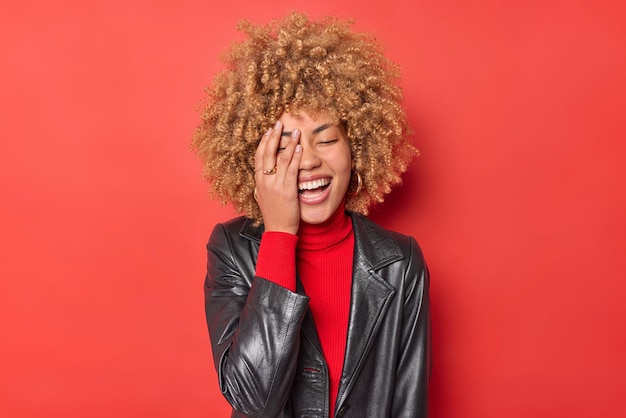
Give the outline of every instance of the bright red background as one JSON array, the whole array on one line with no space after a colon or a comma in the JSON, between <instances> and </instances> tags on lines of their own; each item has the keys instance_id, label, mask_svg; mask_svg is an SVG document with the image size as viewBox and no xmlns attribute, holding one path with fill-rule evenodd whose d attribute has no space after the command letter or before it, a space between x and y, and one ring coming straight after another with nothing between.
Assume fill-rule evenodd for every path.
<instances>
[{"instance_id":1,"label":"bright red background","mask_svg":"<svg viewBox=\"0 0 626 418\"><path fill-rule=\"evenodd\" d=\"M62 1L3 4L0 19L1 65L0 126L0 248L2 285L0 299L0 417L226 417L228 408L218 391L203 314L204 245L214 223L232 217L232 210L208 199L198 163L187 147L198 117L194 109L219 66L217 57L237 35L235 24L242 16L261 23L295 9L356 19L356 28L375 33L388 48L388 54L403 67L407 106L422 156L414 162L401 187L372 216L383 225L414 235L421 242L431 268L434 341L431 417L625 417L626 287L625 107L626 83L625 32L620 2L391 1L279 1L272 3L248 0L232 2L117 0L106 2Z\"/></svg>"}]
</instances>

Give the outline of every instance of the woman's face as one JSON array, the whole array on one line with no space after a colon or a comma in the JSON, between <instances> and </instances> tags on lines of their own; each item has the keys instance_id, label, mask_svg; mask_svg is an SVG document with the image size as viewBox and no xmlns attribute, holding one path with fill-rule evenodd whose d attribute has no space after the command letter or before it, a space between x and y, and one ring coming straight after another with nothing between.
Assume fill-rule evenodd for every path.
<instances>
[{"instance_id":1,"label":"woman's face","mask_svg":"<svg viewBox=\"0 0 626 418\"><path fill-rule=\"evenodd\" d=\"M302 147L302 156L299 167L298 182L298 193L300 212L300 219L306 223L315 224L323 223L333 215L344 199L350 182L352 162L350 147L343 128L327 115L322 113L313 116L301 110L298 115L293 115L287 112L283 112L279 119L283 124L281 147L295 128L299 129L301 133L299 142Z\"/></svg>"}]
</instances>

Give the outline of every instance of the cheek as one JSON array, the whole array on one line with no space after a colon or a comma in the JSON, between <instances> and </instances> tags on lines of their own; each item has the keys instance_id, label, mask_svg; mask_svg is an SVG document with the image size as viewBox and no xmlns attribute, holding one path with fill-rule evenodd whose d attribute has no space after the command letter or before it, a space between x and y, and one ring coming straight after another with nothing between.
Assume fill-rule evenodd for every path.
<instances>
[{"instance_id":1,"label":"cheek","mask_svg":"<svg viewBox=\"0 0 626 418\"><path fill-rule=\"evenodd\" d=\"M341 147L336 147L331 154L328 155L327 161L332 167L339 180L347 185L349 183L352 169L352 156L348 143L344 141Z\"/></svg>"},{"instance_id":2,"label":"cheek","mask_svg":"<svg viewBox=\"0 0 626 418\"><path fill-rule=\"evenodd\" d=\"M342 189L347 189L349 185L352 173L352 160L349 158L344 158L338 166L339 171L338 174L341 180Z\"/></svg>"},{"instance_id":3,"label":"cheek","mask_svg":"<svg viewBox=\"0 0 626 418\"><path fill-rule=\"evenodd\" d=\"M351 158L346 158L343 154L336 159L335 167L335 171L337 175L348 182L351 175L352 167L352 162Z\"/></svg>"},{"instance_id":4,"label":"cheek","mask_svg":"<svg viewBox=\"0 0 626 418\"><path fill-rule=\"evenodd\" d=\"M352 152L346 140L344 143L344 148L341 153L341 156L343 160L344 171L347 171L349 177L353 166Z\"/></svg>"}]
</instances>

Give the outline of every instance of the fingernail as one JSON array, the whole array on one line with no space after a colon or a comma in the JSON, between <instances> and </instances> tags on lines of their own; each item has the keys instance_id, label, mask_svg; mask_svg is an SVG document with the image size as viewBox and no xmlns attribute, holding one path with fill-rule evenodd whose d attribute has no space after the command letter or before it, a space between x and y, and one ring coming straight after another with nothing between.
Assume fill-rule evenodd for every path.
<instances>
[{"instance_id":1,"label":"fingernail","mask_svg":"<svg viewBox=\"0 0 626 418\"><path fill-rule=\"evenodd\" d=\"M281 125L281 122L280 121L276 121L275 126L274 124L274 129L279 129Z\"/></svg>"},{"instance_id":2,"label":"fingernail","mask_svg":"<svg viewBox=\"0 0 626 418\"><path fill-rule=\"evenodd\" d=\"M297 144L295 150L296 154L297 153L301 152L302 148L303 147L299 144Z\"/></svg>"},{"instance_id":3,"label":"fingernail","mask_svg":"<svg viewBox=\"0 0 626 418\"><path fill-rule=\"evenodd\" d=\"M297 138L300 132L299 129L295 128L297 129L294 129L292 133L292 137L296 138L296 136Z\"/></svg>"},{"instance_id":4,"label":"fingernail","mask_svg":"<svg viewBox=\"0 0 626 418\"><path fill-rule=\"evenodd\" d=\"M265 134L265 136L269 136L271 134L272 130L271 126L270 129L269 127Z\"/></svg>"}]
</instances>

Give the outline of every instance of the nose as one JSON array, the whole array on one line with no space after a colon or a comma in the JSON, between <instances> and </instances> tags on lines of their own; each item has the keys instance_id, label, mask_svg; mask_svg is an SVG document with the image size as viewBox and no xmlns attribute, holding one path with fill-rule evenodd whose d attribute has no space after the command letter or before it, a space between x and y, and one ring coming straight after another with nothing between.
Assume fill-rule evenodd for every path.
<instances>
[{"instance_id":1,"label":"nose","mask_svg":"<svg viewBox=\"0 0 626 418\"><path fill-rule=\"evenodd\" d=\"M311 170L321 165L321 160L318 155L313 148L309 146L306 142L301 141L300 143L302 147L302 155L299 167L300 170Z\"/></svg>"}]
</instances>

